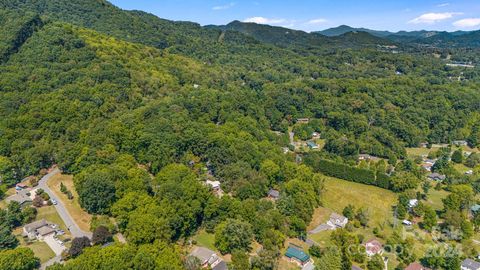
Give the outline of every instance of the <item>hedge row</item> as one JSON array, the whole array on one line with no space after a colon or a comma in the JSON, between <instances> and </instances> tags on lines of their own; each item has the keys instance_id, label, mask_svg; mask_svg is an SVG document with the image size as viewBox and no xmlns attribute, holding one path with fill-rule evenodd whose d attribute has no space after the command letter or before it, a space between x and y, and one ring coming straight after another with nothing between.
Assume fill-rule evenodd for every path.
<instances>
[{"instance_id":1,"label":"hedge row","mask_svg":"<svg viewBox=\"0 0 480 270\"><path fill-rule=\"evenodd\" d=\"M366 169L359 168L336 162L323 159L319 159L314 161L310 160L309 165L313 167L315 171L320 172L326 175L354 182L370 185L377 186L386 189L391 189L390 180L388 175L381 173L376 173L373 171Z\"/></svg>"}]
</instances>

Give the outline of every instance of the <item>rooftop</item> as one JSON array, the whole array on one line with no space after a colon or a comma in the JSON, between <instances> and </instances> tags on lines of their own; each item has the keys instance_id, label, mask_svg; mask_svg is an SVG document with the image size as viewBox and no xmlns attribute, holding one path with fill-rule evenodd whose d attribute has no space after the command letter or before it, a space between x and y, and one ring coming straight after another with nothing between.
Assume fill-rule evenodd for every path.
<instances>
[{"instance_id":1,"label":"rooftop","mask_svg":"<svg viewBox=\"0 0 480 270\"><path fill-rule=\"evenodd\" d=\"M47 225L49 225L48 224L45 219L42 219L28 224L24 226L24 227L27 232L31 232Z\"/></svg>"},{"instance_id":2,"label":"rooftop","mask_svg":"<svg viewBox=\"0 0 480 270\"><path fill-rule=\"evenodd\" d=\"M280 194L280 192L278 190L270 189L268 193L268 197L269 196L273 198L279 198Z\"/></svg>"},{"instance_id":3,"label":"rooftop","mask_svg":"<svg viewBox=\"0 0 480 270\"><path fill-rule=\"evenodd\" d=\"M37 231L39 235L44 236L55 232L55 229L52 228L48 226L43 226L39 228L38 227Z\"/></svg>"},{"instance_id":4,"label":"rooftop","mask_svg":"<svg viewBox=\"0 0 480 270\"><path fill-rule=\"evenodd\" d=\"M310 261L310 256L304 252L301 248L293 245L290 245L287 250L285 254L286 257L291 258L297 259L303 263L308 261L309 259Z\"/></svg>"},{"instance_id":5,"label":"rooftop","mask_svg":"<svg viewBox=\"0 0 480 270\"><path fill-rule=\"evenodd\" d=\"M189 254L199 259L203 265L204 264L207 263L210 259L211 257L215 255L216 257L216 253L213 251L207 248L203 247L197 247Z\"/></svg>"},{"instance_id":6,"label":"rooftop","mask_svg":"<svg viewBox=\"0 0 480 270\"><path fill-rule=\"evenodd\" d=\"M480 263L471 259L466 259L462 262L461 267L462 265L462 269L470 269L475 270L480 269Z\"/></svg>"},{"instance_id":7,"label":"rooftop","mask_svg":"<svg viewBox=\"0 0 480 270\"><path fill-rule=\"evenodd\" d=\"M407 268L404 269L407 270L432 270L429 268L425 267L420 264L416 262L411 263Z\"/></svg>"}]
</instances>

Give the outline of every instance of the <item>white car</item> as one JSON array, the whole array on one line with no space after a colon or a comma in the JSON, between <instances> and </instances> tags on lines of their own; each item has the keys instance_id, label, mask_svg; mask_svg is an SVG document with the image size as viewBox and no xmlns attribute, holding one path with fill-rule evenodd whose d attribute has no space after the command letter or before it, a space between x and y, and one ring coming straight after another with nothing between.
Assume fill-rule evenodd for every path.
<instances>
[{"instance_id":1,"label":"white car","mask_svg":"<svg viewBox=\"0 0 480 270\"><path fill-rule=\"evenodd\" d=\"M57 205L58 203L55 199L51 199L51 201L53 205Z\"/></svg>"}]
</instances>

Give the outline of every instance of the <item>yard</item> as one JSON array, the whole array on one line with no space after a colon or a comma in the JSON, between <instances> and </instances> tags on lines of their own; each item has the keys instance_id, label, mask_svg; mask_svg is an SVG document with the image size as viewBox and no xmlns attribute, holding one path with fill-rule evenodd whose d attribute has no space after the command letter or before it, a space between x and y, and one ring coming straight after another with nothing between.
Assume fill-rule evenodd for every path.
<instances>
[{"instance_id":1,"label":"yard","mask_svg":"<svg viewBox=\"0 0 480 270\"><path fill-rule=\"evenodd\" d=\"M55 257L55 254L45 242L39 241L35 241L31 243L27 243L22 236L22 228L20 227L13 232L19 241L20 246L30 248L34 252L35 256L39 258L41 262L42 263L43 263L49 260L54 257Z\"/></svg>"},{"instance_id":2,"label":"yard","mask_svg":"<svg viewBox=\"0 0 480 270\"><path fill-rule=\"evenodd\" d=\"M44 219L49 222L55 223L55 224L59 225L59 227L67 233L68 233L67 227L66 226L61 218L58 214L54 206L43 206L45 207L37 208L38 213L37 214L36 220L39 220Z\"/></svg>"},{"instance_id":3,"label":"yard","mask_svg":"<svg viewBox=\"0 0 480 270\"><path fill-rule=\"evenodd\" d=\"M391 232L391 224L393 220L393 215L392 206L396 204L397 200L397 195L390 191L376 187L347 181L329 177L325 181L325 191L322 198L323 206L315 211L312 223L309 225L308 229L312 229L323 223L328 219L331 212L335 212L341 214L346 206L350 204L357 208L363 208L367 210L370 218L369 227L365 229L359 228L357 232L365 235L366 238L373 237L372 229L376 227L380 228L383 232L387 234ZM327 246L331 240L329 238L331 231L326 231L308 236L321 245Z\"/></svg>"},{"instance_id":4,"label":"yard","mask_svg":"<svg viewBox=\"0 0 480 270\"><path fill-rule=\"evenodd\" d=\"M208 248L209 249L216 251L216 249L214 245L215 239L215 238L214 234L207 233L205 230L202 230L198 232L193 238L197 243L196 245Z\"/></svg>"},{"instance_id":5,"label":"yard","mask_svg":"<svg viewBox=\"0 0 480 270\"><path fill-rule=\"evenodd\" d=\"M83 231L90 231L90 225L92 216L83 210L80 205L78 201L78 195L74 187L73 180L73 176L69 175L57 174L50 179L47 184L49 187L62 202L72 217ZM67 196L60 191L60 184L63 183L69 191L71 191L73 196L73 200L69 200Z\"/></svg>"}]
</instances>

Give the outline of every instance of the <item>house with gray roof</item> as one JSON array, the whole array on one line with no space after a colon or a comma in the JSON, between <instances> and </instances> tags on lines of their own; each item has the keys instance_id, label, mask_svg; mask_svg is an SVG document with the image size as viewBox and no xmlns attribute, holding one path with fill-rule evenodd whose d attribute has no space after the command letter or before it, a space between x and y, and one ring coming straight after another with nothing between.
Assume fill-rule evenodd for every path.
<instances>
[{"instance_id":1,"label":"house with gray roof","mask_svg":"<svg viewBox=\"0 0 480 270\"><path fill-rule=\"evenodd\" d=\"M461 266L461 270L480 270L480 263L471 259L466 259L462 262Z\"/></svg>"},{"instance_id":2,"label":"house with gray roof","mask_svg":"<svg viewBox=\"0 0 480 270\"><path fill-rule=\"evenodd\" d=\"M203 247L195 247L190 254L190 256L196 257L200 262L202 268L206 268L210 267L213 270L228 270L227 264L213 251L207 248Z\"/></svg>"},{"instance_id":3,"label":"house with gray roof","mask_svg":"<svg viewBox=\"0 0 480 270\"><path fill-rule=\"evenodd\" d=\"M31 203L32 201L31 197L30 196L30 190L28 189L21 189L23 190L18 190L16 194L13 195L6 198L6 202L9 203L14 201L19 203L22 206L28 203Z\"/></svg>"},{"instance_id":4,"label":"house with gray roof","mask_svg":"<svg viewBox=\"0 0 480 270\"><path fill-rule=\"evenodd\" d=\"M330 216L330 218L327 222L327 226L328 225L332 227L332 229L340 228L344 228L348 222L348 218L336 213L332 213Z\"/></svg>"},{"instance_id":5,"label":"house with gray roof","mask_svg":"<svg viewBox=\"0 0 480 270\"><path fill-rule=\"evenodd\" d=\"M446 178L446 176L438 173L432 173L428 175L428 178L435 181L444 181Z\"/></svg>"},{"instance_id":6,"label":"house with gray roof","mask_svg":"<svg viewBox=\"0 0 480 270\"><path fill-rule=\"evenodd\" d=\"M43 239L44 237L53 233L55 233L55 229L51 226L51 224L44 219L43 219L28 224L23 227L23 235L28 237L28 238L32 240L37 239Z\"/></svg>"}]
</instances>

